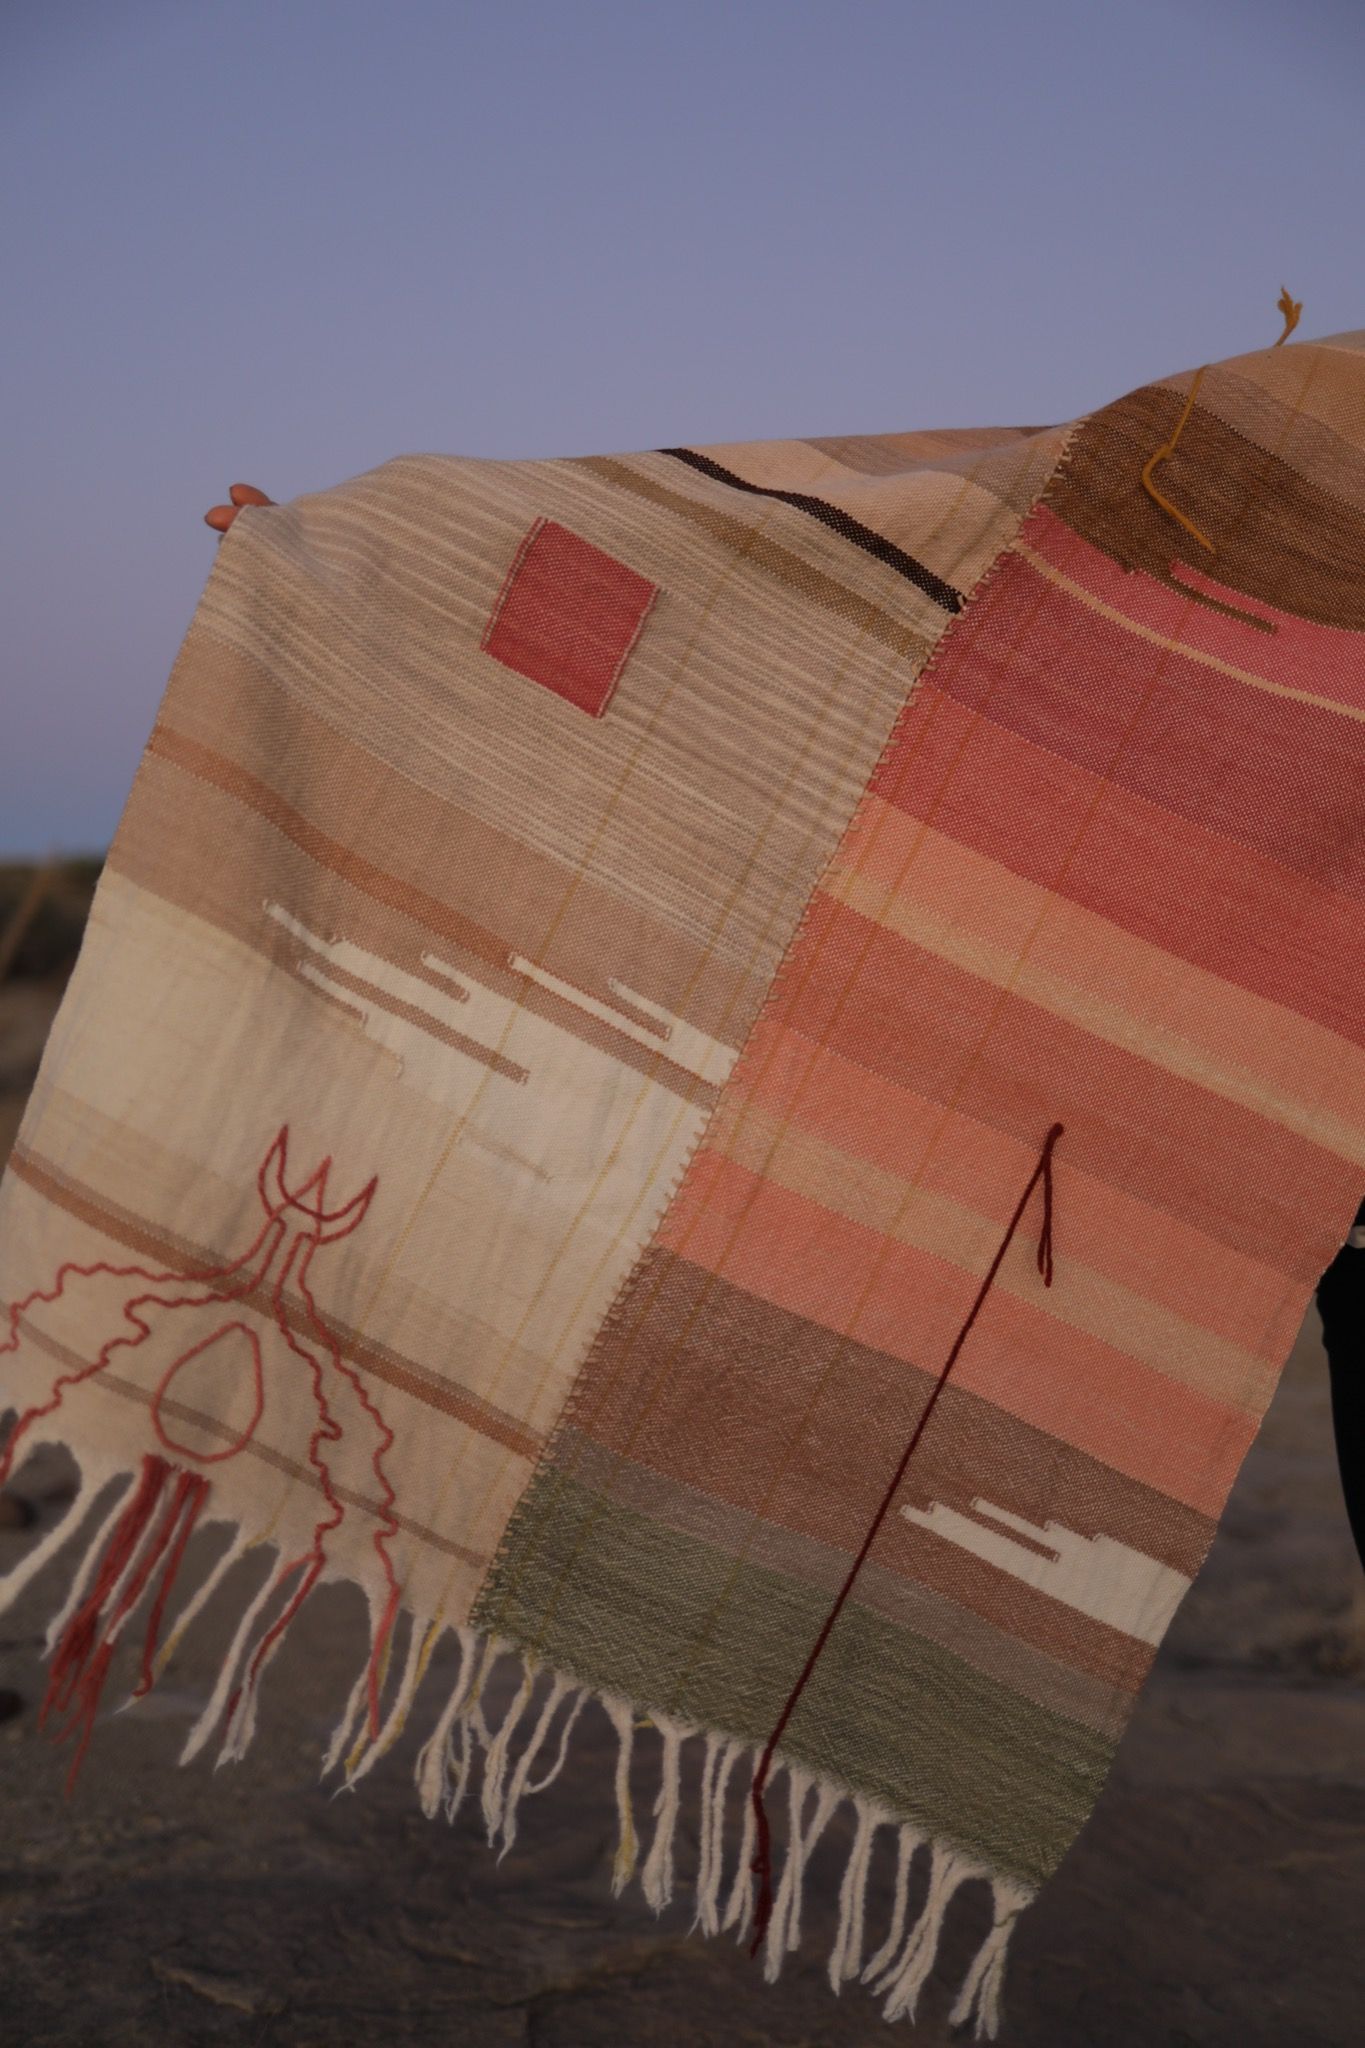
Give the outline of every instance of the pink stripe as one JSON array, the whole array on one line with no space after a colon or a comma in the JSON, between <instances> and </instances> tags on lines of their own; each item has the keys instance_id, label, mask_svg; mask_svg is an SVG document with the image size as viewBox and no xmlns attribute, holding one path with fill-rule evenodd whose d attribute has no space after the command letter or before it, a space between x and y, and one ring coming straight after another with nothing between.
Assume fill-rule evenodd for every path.
<instances>
[{"instance_id":1,"label":"pink stripe","mask_svg":"<svg viewBox=\"0 0 1365 2048\"><path fill-rule=\"evenodd\" d=\"M1045 507L1038 507L1020 538L1072 581L1105 604L1150 631L1282 687L1293 688L1365 713L1365 636L1277 611L1183 563L1173 563L1173 573L1192 589L1273 625L1271 633L1229 618L1169 588L1145 573L1127 571L1069 528Z\"/></svg>"},{"instance_id":2,"label":"pink stripe","mask_svg":"<svg viewBox=\"0 0 1365 2048\"><path fill-rule=\"evenodd\" d=\"M930 1373L942 1364L980 1282L978 1275L861 1226L705 1150L692 1163L686 1231L677 1212L665 1220L659 1242L760 1299ZM997 1290L954 1371L957 1386L1203 1514L1216 1518L1257 1427L1254 1418L1202 1396L1056 1320L1045 1308ZM1011 1251L1010 1282L1016 1289L1033 1277L1036 1228Z\"/></svg>"}]
</instances>

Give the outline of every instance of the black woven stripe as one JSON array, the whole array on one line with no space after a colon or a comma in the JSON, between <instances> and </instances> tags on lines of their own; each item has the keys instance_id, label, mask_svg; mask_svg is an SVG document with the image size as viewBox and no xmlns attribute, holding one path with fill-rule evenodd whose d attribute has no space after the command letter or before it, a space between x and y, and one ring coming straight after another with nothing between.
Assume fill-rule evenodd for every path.
<instances>
[{"instance_id":1,"label":"black woven stripe","mask_svg":"<svg viewBox=\"0 0 1365 2048\"><path fill-rule=\"evenodd\" d=\"M760 486L734 474L708 457L688 448L670 448L657 451L675 458L718 481L745 492L779 500L809 514L910 581L943 610L954 614L962 608L963 600L961 593L900 547L839 508L807 494Z\"/></svg>"}]
</instances>

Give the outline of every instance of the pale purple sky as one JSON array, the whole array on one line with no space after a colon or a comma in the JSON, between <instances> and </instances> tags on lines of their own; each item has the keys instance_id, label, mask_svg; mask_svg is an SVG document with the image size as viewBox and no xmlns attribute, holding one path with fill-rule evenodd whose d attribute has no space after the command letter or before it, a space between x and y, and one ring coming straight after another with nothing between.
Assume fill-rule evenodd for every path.
<instances>
[{"instance_id":1,"label":"pale purple sky","mask_svg":"<svg viewBox=\"0 0 1365 2048\"><path fill-rule=\"evenodd\" d=\"M519 0L2 0L0 36L0 855L107 843L216 544L200 516L239 477L288 498L418 449L513 457L763 437L1065 419L1159 374L1270 343L1281 283L1305 301L1304 336L1365 326L1365 10L1354 0L696 0L522 4Z\"/></svg>"}]
</instances>

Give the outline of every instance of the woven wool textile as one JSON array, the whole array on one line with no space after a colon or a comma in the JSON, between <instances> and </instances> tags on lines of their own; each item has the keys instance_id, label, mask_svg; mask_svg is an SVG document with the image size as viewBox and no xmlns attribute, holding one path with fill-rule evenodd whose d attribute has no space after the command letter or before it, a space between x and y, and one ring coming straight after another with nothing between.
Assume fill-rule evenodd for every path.
<instances>
[{"instance_id":1,"label":"woven wool textile","mask_svg":"<svg viewBox=\"0 0 1365 2048\"><path fill-rule=\"evenodd\" d=\"M535 462L407 456L320 494L241 512L222 542L136 777L0 1199L0 1396L18 1416L6 1466L55 1439L81 1466L77 1503L8 1583L11 1596L68 1543L75 1580L51 1632L53 1722L84 1752L116 1641L143 1692L247 1549L271 1557L185 1752L246 1750L273 1655L317 1582L358 1582L373 1635L326 1764L362 1776L417 1714L423 1803L452 1812L480 1747L483 1809L496 1842L578 1711L607 1711L620 1732L618 1886L637 1875L656 1907L688 1876L702 1927L757 1935L770 1976L797 1937L804 1863L840 1802L857 1809L830 1980L866 1977L893 2018L913 2011L955 1889L988 1881L995 1917L954 2013L994 2033L1008 1929L1089 1813L1161 1637L1200 1564L1317 1281L1349 1229L1365 1184L1365 335L1344 335L1164 378L1063 429L846 436ZM482 1715L484 1681L504 1654L525 1671L500 1727ZM1209 540L1204 548L1142 486L1195 392L1160 489ZM627 1765L651 1743L659 1776L654 1810L631 1809ZM182 1571L196 1526L234 1532L211 1574ZM422 1683L445 1631L465 1652L453 1693ZM700 1865L674 1848L681 1799L699 1803Z\"/></svg>"}]
</instances>

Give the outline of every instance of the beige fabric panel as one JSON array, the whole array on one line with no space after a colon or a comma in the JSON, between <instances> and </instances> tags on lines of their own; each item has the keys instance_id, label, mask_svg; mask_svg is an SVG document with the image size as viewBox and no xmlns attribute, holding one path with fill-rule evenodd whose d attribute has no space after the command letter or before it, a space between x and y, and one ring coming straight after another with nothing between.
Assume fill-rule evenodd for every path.
<instances>
[{"instance_id":1,"label":"beige fabric panel","mask_svg":"<svg viewBox=\"0 0 1365 2048\"><path fill-rule=\"evenodd\" d=\"M393 1560L416 1610L462 1620L586 1352L696 1146L813 888L951 611L952 594L797 506L742 490L660 451L530 464L405 456L331 491L242 515L225 538L177 663L99 890L88 936L23 1127L2 1205L0 1297L34 1296L11 1375L18 1400L38 1399L63 1359L68 1384L53 1433L84 1412L115 1467L135 1470L153 1422L213 1474L213 1500L257 1541L302 1543L319 1511L318 1385L332 1385L344 1441L327 1454L351 1511L327 1538L327 1571L351 1573L376 1597L375 1530L385 1518L374 1431L392 1431ZM541 522L652 593L599 716L483 645ZM952 435L897 505L874 473L868 501L908 554L968 581L1018 527L1017 497L1053 444L1027 435L985 452ZM858 476L808 443L790 444L771 473L834 491ZM129 1289L157 1292L153 1333L129 1346L121 1304ZM217 1316L224 1328L177 1365L176 1341ZM71 1260L90 1272L46 1299L50 1278ZM950 465L992 469L999 496Z\"/></svg>"}]
</instances>

